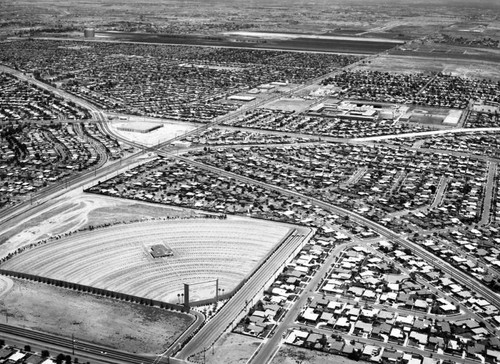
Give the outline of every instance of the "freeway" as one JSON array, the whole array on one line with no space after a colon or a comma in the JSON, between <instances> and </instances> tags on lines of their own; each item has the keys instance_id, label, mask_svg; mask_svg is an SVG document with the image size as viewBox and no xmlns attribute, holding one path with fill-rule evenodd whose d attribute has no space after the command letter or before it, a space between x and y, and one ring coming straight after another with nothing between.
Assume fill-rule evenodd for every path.
<instances>
[{"instance_id":1,"label":"freeway","mask_svg":"<svg viewBox=\"0 0 500 364\"><path fill-rule=\"evenodd\" d=\"M262 291L267 283L273 275L281 269L284 263L303 243L311 238L314 233L312 229L301 228L295 230L288 236L253 274L247 281L220 310L211 320L207 322L191 340L184 347L176 356L178 359L187 359L191 356L200 352L210 347L238 318L241 313L247 310L254 297Z\"/></svg>"},{"instance_id":2,"label":"freeway","mask_svg":"<svg viewBox=\"0 0 500 364\"><path fill-rule=\"evenodd\" d=\"M438 265L441 270L453 277L460 283L474 291L480 294L492 304L500 309L500 299L498 295L485 286L475 278L459 270L443 260L432 254L420 246L402 237L393 231L375 222L352 211L330 204L319 199L262 182L195 161L181 156L178 157L186 162L199 167L237 180L242 181L280 192L286 195L293 196L306 200L328 211L331 211L341 216L348 216L350 220L369 228L392 241L397 243L406 248L410 248L416 255L427 261L434 266Z\"/></svg>"},{"instance_id":3,"label":"freeway","mask_svg":"<svg viewBox=\"0 0 500 364\"><path fill-rule=\"evenodd\" d=\"M68 99L81 106L88 109L91 113L101 129L106 134L113 135L123 142L140 149L139 151L112 164L103 167L104 163L108 160L101 155L106 153L101 148L97 148L99 155L103 158L95 169L71 176L67 179L56 184L50 185L39 192L32 195L30 200L0 211L0 226L9 221L12 223L19 222L25 213L38 211L41 209L40 205L49 200L53 200L71 190L87 185L92 184L114 173L124 170L144 161L140 159L149 153L163 148L169 145L174 141L182 139L189 135L194 134L207 127L206 125L200 127L189 132L170 139L151 147L147 147L112 134L106 122L106 116L101 110L89 102L81 99L69 93L46 84L9 67L0 65L0 72L4 72L12 74L22 80L32 83L61 97ZM76 128L77 133L81 132L77 126Z\"/></svg>"},{"instance_id":4,"label":"freeway","mask_svg":"<svg viewBox=\"0 0 500 364\"><path fill-rule=\"evenodd\" d=\"M106 121L105 114L98 108L90 103L71 94L50 86L26 76L20 72L0 66L0 71L9 72L24 80L35 83L39 86L89 109L102 131L107 134L113 135L123 142L138 147L141 151L113 164L96 171L91 171L71 178L64 182L62 186L66 185L67 189L61 192L61 184L51 186L35 197L40 201L52 199L63 194L72 189L80 187L106 177L110 174L117 173L131 165L141 163L140 158L150 152L158 150L187 135L182 135L153 147L147 148L140 144L120 137L112 133ZM429 261L440 263L441 269L454 277L466 286L474 286L474 290L481 294L496 306L500 307L497 296L474 279L449 265L415 244L401 237L392 231L355 213L327 203L315 198L257 181L199 163L202 167L233 178L256 184L310 201L323 208L341 215L349 216L352 220L366 226L405 247L411 248L416 254ZM245 307L249 297L254 298L256 290L260 290L262 282L266 282L272 274L273 268L265 266L257 270L246 285L245 284L211 321L207 323L179 353L180 359L185 358L213 344L216 339L226 330ZM255 103L248 105L233 113L227 114L188 133L193 134L211 125L215 126L231 118L235 118L245 112L290 94L317 82L337 72L336 71L298 86L286 94L279 94ZM500 128L477 128L475 129L451 129L428 132L412 133L345 140L338 139L329 141L360 142L364 143L394 138L403 138L419 136L429 136L450 133L493 131L500 131ZM10 221L14 222L18 221L24 213L37 211L41 206L26 203L0 214L0 224ZM288 241L269 257L273 263L269 265L276 268L286 255L283 251L291 248L290 244L298 244L297 240L293 242ZM101 362L115 363L109 352L103 356L101 351L95 355L102 354ZM136 356L127 358L115 359L130 363L136 363ZM307 135L310 139L319 136ZM27 332L19 332L20 335L27 335ZM181 362L177 359L171 359L172 362ZM355 67L354 64L343 69ZM160 359L155 362L161 362L165 359ZM188 163L198 163L189 160Z\"/></svg>"},{"instance_id":5,"label":"freeway","mask_svg":"<svg viewBox=\"0 0 500 364\"><path fill-rule=\"evenodd\" d=\"M67 349L69 351L75 349L78 353L80 357L88 357L97 360L102 363L112 363L110 364L123 363L138 364L151 363L155 358L155 356L143 356L129 353L105 347L76 339L74 343L72 338L65 338L54 335L17 327L5 324L0 324L0 333L10 335L17 337L22 337L40 343Z\"/></svg>"},{"instance_id":6,"label":"freeway","mask_svg":"<svg viewBox=\"0 0 500 364\"><path fill-rule=\"evenodd\" d=\"M142 145L113 134L106 122L106 115L95 106L68 93L48 85L7 67L0 66L0 71L8 72L23 80L30 82L89 109L102 132L109 135L113 135L123 142L140 149L140 151L108 166L81 174L72 176L62 183L51 185L35 195L36 204L24 203L0 212L0 227L9 221L11 226L21 223L27 212L36 213L43 211L48 206L41 202L49 201L53 202L57 198L72 190L95 182L112 174L131 167L135 164L142 163L141 158L149 152L163 148L175 141L181 139L205 129L209 125L204 125L185 134L181 135L149 148ZM223 308L224 313L217 315L215 319L211 320L206 329L201 331L188 345L196 348L196 345L211 345L228 327L241 312L240 307L252 300L271 276L283 263L305 238L293 234L286 242L280 245L277 249L255 273L251 276L249 280ZM1 332L13 334L46 342L48 340L64 347L72 344L71 340L11 327L4 327ZM108 350L105 355L101 347L91 347L83 346L82 350L88 351L100 357L100 362L117 362L110 359L120 359L124 362L131 363L142 363L144 358L137 359L133 356L125 357L121 353ZM192 326L175 342L178 343L197 329L201 320L197 320L197 324ZM161 362L167 358L177 345L173 345L170 349L157 359L155 363ZM218 123L244 112L246 108L217 119ZM264 102L279 98L274 96ZM259 106L262 102L250 106L255 107ZM179 362L172 358L171 362ZM313 235L309 232L308 239ZM213 330L214 325L219 330ZM77 128L77 132L81 132L81 129Z\"/></svg>"},{"instance_id":7,"label":"freeway","mask_svg":"<svg viewBox=\"0 0 500 364\"><path fill-rule=\"evenodd\" d=\"M217 125L217 129L236 131L240 131L252 133L257 133L267 135L285 136L290 137L307 139L312 141L333 142L348 142L348 139L343 138L333 137L327 135L309 134L305 133L284 131L280 130L268 129L262 129L242 126L222 125Z\"/></svg>"},{"instance_id":8,"label":"freeway","mask_svg":"<svg viewBox=\"0 0 500 364\"><path fill-rule=\"evenodd\" d=\"M93 168L96 169L101 168L108 160L108 154L103 144L94 138L84 133L81 123L74 123L73 126L75 132L81 139L86 140L93 145L98 154L98 164Z\"/></svg>"},{"instance_id":9,"label":"freeway","mask_svg":"<svg viewBox=\"0 0 500 364\"><path fill-rule=\"evenodd\" d=\"M99 110L93 105L89 102L82 99L70 93L54 87L47 84L30 76L28 76L22 72L14 69L10 67L0 64L0 72L8 73L15 76L21 80L34 84L40 88L48 91L61 97L65 99L70 100L79 105L85 108L90 110L92 114Z\"/></svg>"},{"instance_id":10,"label":"freeway","mask_svg":"<svg viewBox=\"0 0 500 364\"><path fill-rule=\"evenodd\" d=\"M145 152L140 152L131 155L121 160L97 170L93 170L71 176L67 179L55 184L50 185L33 195L31 201L26 201L4 210L0 212L0 226L5 230L4 224L9 221L13 224L19 221L28 211L33 213L43 208L43 204L48 201L52 201L73 189L79 188L91 184L112 174L128 168L133 165L144 162L140 159L145 156Z\"/></svg>"},{"instance_id":11,"label":"freeway","mask_svg":"<svg viewBox=\"0 0 500 364\"><path fill-rule=\"evenodd\" d=\"M355 138L350 139L351 142L370 142L379 141L397 138L410 138L432 136L449 134L464 133L491 132L500 132L500 127L481 127L479 128L466 128L446 129L442 129L430 131L413 132L407 133L367 137Z\"/></svg>"}]
</instances>

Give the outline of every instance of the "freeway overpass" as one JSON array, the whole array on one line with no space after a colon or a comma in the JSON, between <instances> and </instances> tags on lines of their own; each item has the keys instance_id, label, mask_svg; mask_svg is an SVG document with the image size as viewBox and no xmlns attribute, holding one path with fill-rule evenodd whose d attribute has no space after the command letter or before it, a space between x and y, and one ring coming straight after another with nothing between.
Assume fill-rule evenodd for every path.
<instances>
[{"instance_id":1,"label":"freeway overpass","mask_svg":"<svg viewBox=\"0 0 500 364\"><path fill-rule=\"evenodd\" d=\"M342 208L305 195L260 182L212 167L200 164L200 166L242 181L256 184L310 201L323 208L341 215L349 216L352 220L368 227L382 235L400 244L413 250L415 254L427 260L439 263L443 271L453 276L464 285L469 287L474 286L474 290L480 293L494 305L500 307L498 296L472 278L429 253L419 246L407 240L390 230L362 216ZM198 350L212 344L227 327L228 322L234 315L239 313L235 311L244 303L243 297L250 297L252 292L257 286L248 286L246 291L237 296L232 304L223 307L229 307L217 315L213 325L205 325L183 349L179 354L180 359L187 357ZM116 163L97 171L91 171L66 181L67 190L82 186L88 183L94 183L98 180L136 163L140 163L139 158L150 152L158 150L166 146L175 140L186 136L182 135L150 148L146 148L142 145L120 138L124 142L143 150ZM0 70L16 74L21 79L38 84L42 88L46 89L89 109L105 133L112 134L107 125L103 112L90 103L63 91L52 87L25 76L21 73L1 66ZM10 221L19 221L12 215L16 214L18 218L24 213L40 207L25 204L19 206L12 210L1 212L0 217L0 224ZM208 124L192 131L194 133L209 125L217 125L228 119L236 117L245 111L253 109L272 101L276 96L251 105L246 108L214 120L212 124ZM48 199L66 192L60 191L61 185L55 185L36 196L39 201ZM392 136L353 139L352 142L366 142L397 137L409 137L425 135L426 132ZM431 132L427 135L434 135L442 133L480 131L467 129L455 129L436 132ZM320 79L314 79L292 91L294 91L320 81ZM267 272L257 276L258 283L265 279ZM136 363L136 358L122 358L125 362ZM110 356L106 354L102 361L106 362ZM483 131L493 131L490 127ZM164 358L156 360L163 363ZM328 74L320 78L328 77ZM283 94L278 97L287 96ZM198 163L190 161L188 163Z\"/></svg>"}]
</instances>

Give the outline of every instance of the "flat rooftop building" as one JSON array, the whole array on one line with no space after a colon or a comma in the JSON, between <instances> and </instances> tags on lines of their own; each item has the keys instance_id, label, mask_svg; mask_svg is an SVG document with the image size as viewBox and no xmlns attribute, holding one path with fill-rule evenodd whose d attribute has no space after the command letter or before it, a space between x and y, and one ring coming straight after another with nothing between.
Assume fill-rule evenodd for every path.
<instances>
[{"instance_id":1,"label":"flat rooftop building","mask_svg":"<svg viewBox=\"0 0 500 364\"><path fill-rule=\"evenodd\" d=\"M242 101L247 102L255 100L255 97L251 96L241 96L236 95L232 96L229 96L228 98L229 100Z\"/></svg>"},{"instance_id":2,"label":"flat rooftop building","mask_svg":"<svg viewBox=\"0 0 500 364\"><path fill-rule=\"evenodd\" d=\"M132 123L128 123L118 126L117 129L123 131L131 132L144 133L148 133L164 126L162 124L145 122L130 122Z\"/></svg>"},{"instance_id":3,"label":"flat rooftop building","mask_svg":"<svg viewBox=\"0 0 500 364\"><path fill-rule=\"evenodd\" d=\"M450 110L448 114L445 118L443 122L443 124L453 125L457 125L459 122L462 115L462 110Z\"/></svg>"},{"instance_id":4,"label":"flat rooftop building","mask_svg":"<svg viewBox=\"0 0 500 364\"><path fill-rule=\"evenodd\" d=\"M158 244L151 246L151 255L155 258L167 257L172 256L174 255L172 249L168 247L163 244Z\"/></svg>"}]
</instances>

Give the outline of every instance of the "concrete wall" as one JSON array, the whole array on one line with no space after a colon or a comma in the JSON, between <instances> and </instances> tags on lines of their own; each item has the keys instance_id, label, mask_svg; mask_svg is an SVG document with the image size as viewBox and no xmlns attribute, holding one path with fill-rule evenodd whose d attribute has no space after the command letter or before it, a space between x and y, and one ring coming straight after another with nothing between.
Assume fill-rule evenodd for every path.
<instances>
[{"instance_id":1,"label":"concrete wall","mask_svg":"<svg viewBox=\"0 0 500 364\"><path fill-rule=\"evenodd\" d=\"M26 273L17 272L1 269L0 270L0 274L11 277L20 278L52 285L73 290L122 300L140 304L184 312L190 312L184 306L135 296L124 293L107 290L88 286L80 284L63 281L45 277L38 276Z\"/></svg>"}]
</instances>

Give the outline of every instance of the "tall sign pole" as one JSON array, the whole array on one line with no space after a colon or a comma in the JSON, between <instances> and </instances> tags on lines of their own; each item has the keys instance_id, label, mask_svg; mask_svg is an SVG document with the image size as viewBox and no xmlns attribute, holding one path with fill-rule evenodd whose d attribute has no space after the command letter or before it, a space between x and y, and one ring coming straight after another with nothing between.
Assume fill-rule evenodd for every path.
<instances>
[{"instance_id":1,"label":"tall sign pole","mask_svg":"<svg viewBox=\"0 0 500 364\"><path fill-rule=\"evenodd\" d=\"M219 300L219 280L217 277L216 282L216 302L220 301Z\"/></svg>"},{"instance_id":2,"label":"tall sign pole","mask_svg":"<svg viewBox=\"0 0 500 364\"><path fill-rule=\"evenodd\" d=\"M189 302L189 284L184 283L184 306L188 313L189 313L190 309Z\"/></svg>"}]
</instances>

